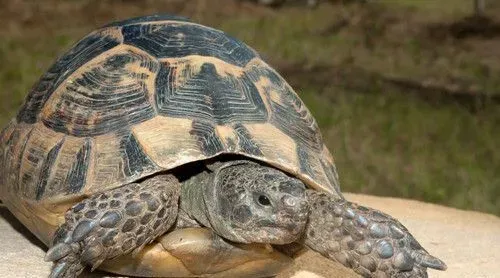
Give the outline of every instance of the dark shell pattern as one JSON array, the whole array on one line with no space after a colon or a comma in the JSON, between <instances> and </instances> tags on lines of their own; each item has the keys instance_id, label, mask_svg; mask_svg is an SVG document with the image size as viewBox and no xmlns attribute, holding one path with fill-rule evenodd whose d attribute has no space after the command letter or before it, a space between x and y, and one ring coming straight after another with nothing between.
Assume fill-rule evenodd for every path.
<instances>
[{"instance_id":1,"label":"dark shell pattern","mask_svg":"<svg viewBox=\"0 0 500 278\"><path fill-rule=\"evenodd\" d=\"M189 162L210 158L223 153L236 153L264 161L299 177L311 187L341 196L336 170L331 156L323 142L316 121L290 86L249 47L221 31L191 22L183 18L168 16L148 16L110 24L86 36L55 62L32 89L18 114L0 134L0 180L2 188L27 200L55 200L76 195L81 196L110 189L160 171L164 171Z\"/></svg>"}]
</instances>

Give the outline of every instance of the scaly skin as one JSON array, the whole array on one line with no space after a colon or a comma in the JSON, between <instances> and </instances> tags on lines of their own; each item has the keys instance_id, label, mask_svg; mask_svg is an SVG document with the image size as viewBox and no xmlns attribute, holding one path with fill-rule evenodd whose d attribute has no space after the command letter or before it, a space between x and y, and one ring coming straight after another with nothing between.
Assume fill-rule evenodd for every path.
<instances>
[{"instance_id":1,"label":"scaly skin","mask_svg":"<svg viewBox=\"0 0 500 278\"><path fill-rule=\"evenodd\" d=\"M252 162L243 160L209 165L213 170L196 176L183 184L181 202L181 209L205 226L210 227L221 236L231 241L241 243L258 243L285 244L297 240L303 232L306 223L309 209L305 196L305 186L300 180L290 177L281 171Z\"/></svg>"},{"instance_id":2,"label":"scaly skin","mask_svg":"<svg viewBox=\"0 0 500 278\"><path fill-rule=\"evenodd\" d=\"M70 278L78 276L88 264L94 269L104 261L129 253L137 253L145 246L172 228L181 228L187 226L197 226L196 222L211 229L221 237L239 243L261 243L282 244L296 241L303 232L307 219L308 207L305 197L305 185L298 180L288 176L280 171L248 161L234 161L218 164L213 171L208 170L198 174L182 184L172 175L160 175L147 179L141 183L128 184L122 187L92 196L73 206L65 215L65 222L57 231L52 245L44 259L55 262L50 278ZM223 252L221 244L214 238L214 252ZM179 196L182 210L179 215ZM176 219L181 221L174 226ZM198 266L202 268L211 266Z\"/></svg>"},{"instance_id":3,"label":"scaly skin","mask_svg":"<svg viewBox=\"0 0 500 278\"><path fill-rule=\"evenodd\" d=\"M291 177L274 168L246 161L235 161L215 166L214 173L206 176L198 175L199 180L191 185L182 188L198 192L198 199L204 201L190 202L196 207L186 207L185 211L192 217L207 223L220 235L232 241L245 243L256 242L266 242L274 244L285 244L304 239L305 245L326 257L340 262L365 277L427 277L427 268L445 270L447 265L428 254L402 224L395 219L379 211L354 204L314 190L304 190L305 186L297 179ZM269 206L263 206L250 197L255 194L264 195L270 200ZM291 199L296 206L286 207L284 199ZM249 213L241 214L240 207L245 207ZM304 208L308 209L308 218L304 217ZM270 231L268 227L280 227ZM207 206L195 206L203 203ZM285 225L292 222L296 225Z\"/></svg>"},{"instance_id":4,"label":"scaly skin","mask_svg":"<svg viewBox=\"0 0 500 278\"><path fill-rule=\"evenodd\" d=\"M316 191L308 190L306 194L311 208L309 219L304 236L305 245L326 257L339 262L352 269L363 277L427 277L426 268L445 270L446 266L443 262L432 256L425 250L399 221L377 210L357 205Z\"/></svg>"},{"instance_id":5,"label":"scaly skin","mask_svg":"<svg viewBox=\"0 0 500 278\"><path fill-rule=\"evenodd\" d=\"M159 175L145 181L141 184L134 183L90 197L72 207L65 215L66 222L57 230L53 241L53 245L46 254L45 260L56 262L49 278L72 278L78 276L88 264L94 269L104 261L131 252L137 253L147 244L166 232L173 224L177 216L178 207L177 203L180 192L180 183L172 175Z\"/></svg>"},{"instance_id":6,"label":"scaly skin","mask_svg":"<svg viewBox=\"0 0 500 278\"><path fill-rule=\"evenodd\" d=\"M60 227L46 256L46 260L56 262L50 278L66 278L78 276L87 264L95 268L105 260L129 253L137 253L145 246L166 232L190 226L211 228L217 236L236 243L265 243L279 245L293 243L302 243L326 257L339 262L365 277L427 277L427 268L445 270L446 264L426 252L401 223L380 211L360 206L321 192L306 189L303 183L277 169L246 160L210 163L206 169L184 180L182 184L172 175L158 175L145 180L139 184L135 183L95 195L77 204L66 213L66 222ZM206 248L197 256L225 251ZM200 269L209 269L220 265L196 265ZM218 246L215 239L212 243L204 241L204 246ZM176 251L180 254L192 252L181 248Z\"/></svg>"}]
</instances>

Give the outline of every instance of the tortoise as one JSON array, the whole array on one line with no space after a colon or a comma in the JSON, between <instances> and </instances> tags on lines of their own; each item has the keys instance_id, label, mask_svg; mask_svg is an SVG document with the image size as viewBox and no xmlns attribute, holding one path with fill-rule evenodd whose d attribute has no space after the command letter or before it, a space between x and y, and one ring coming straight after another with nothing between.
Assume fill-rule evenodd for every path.
<instances>
[{"instance_id":1,"label":"tortoise","mask_svg":"<svg viewBox=\"0 0 500 278\"><path fill-rule=\"evenodd\" d=\"M278 73L261 59L257 52L242 42L218 30L172 15L150 15L112 23L102 27L83 38L56 61L33 87L15 118L10 121L0 134L0 197L10 211L48 247L45 260L54 263L49 277L77 277L87 266L125 275L148 277L267 277L275 275L289 265L300 251L307 248L351 268L364 277L427 277L427 268L444 270L446 265L426 251L399 221L379 211L349 202L342 195L333 158L324 143L316 121L296 93Z\"/></svg>"}]
</instances>

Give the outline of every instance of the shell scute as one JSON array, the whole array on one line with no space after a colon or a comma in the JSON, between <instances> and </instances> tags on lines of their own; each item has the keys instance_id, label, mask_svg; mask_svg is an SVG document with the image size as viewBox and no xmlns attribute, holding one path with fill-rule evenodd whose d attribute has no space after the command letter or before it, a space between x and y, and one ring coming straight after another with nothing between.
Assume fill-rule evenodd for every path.
<instances>
[{"instance_id":1,"label":"shell scute","mask_svg":"<svg viewBox=\"0 0 500 278\"><path fill-rule=\"evenodd\" d=\"M221 140L216 132L216 130L213 124L205 122L201 122L196 120L192 122L192 128L190 131L190 135L194 136L202 153L208 157L215 155L224 151L224 146Z\"/></svg>"},{"instance_id":2,"label":"shell scute","mask_svg":"<svg viewBox=\"0 0 500 278\"><path fill-rule=\"evenodd\" d=\"M180 16L173 15L167 14L155 14L157 15L152 15L136 17L123 20L119 21L113 22L102 27L107 27L122 26L140 23L144 24L148 22L168 21L183 22L191 22L188 18Z\"/></svg>"},{"instance_id":3,"label":"shell scute","mask_svg":"<svg viewBox=\"0 0 500 278\"><path fill-rule=\"evenodd\" d=\"M156 172L160 169L153 160L147 155L145 150L134 133L130 131L125 132L111 133L94 137L93 160L89 167L88 181L84 191L88 194L103 191L107 188L113 188L126 183L129 183L142 177Z\"/></svg>"},{"instance_id":4,"label":"shell scute","mask_svg":"<svg viewBox=\"0 0 500 278\"><path fill-rule=\"evenodd\" d=\"M238 139L238 148L244 153L246 153L250 155L259 157L263 156L263 154L259 147L254 141L254 139L252 135L245 126L239 123L238 123L234 125L234 131L236 132Z\"/></svg>"},{"instance_id":5,"label":"shell scute","mask_svg":"<svg viewBox=\"0 0 500 278\"><path fill-rule=\"evenodd\" d=\"M19 192L21 187L20 182L20 172L25 151L29 140L33 131L33 127L29 125L21 124L14 125L13 122L3 131L2 138L2 152L0 180L2 181L2 185L0 189L4 194L6 191Z\"/></svg>"},{"instance_id":6,"label":"shell scute","mask_svg":"<svg viewBox=\"0 0 500 278\"><path fill-rule=\"evenodd\" d=\"M67 178L67 184L66 189L68 194L72 194L77 193L83 188L86 183L87 179L87 172L89 168L89 165L92 148L92 141L86 137L81 147L76 154L75 159L69 171Z\"/></svg>"},{"instance_id":7,"label":"shell scute","mask_svg":"<svg viewBox=\"0 0 500 278\"><path fill-rule=\"evenodd\" d=\"M21 108L17 116L17 122L34 123L38 120L38 116L40 111L52 94L60 84L66 80L68 76L78 69L84 64L93 58L113 48L121 43L119 39L111 34L107 33L94 32L81 40L69 50L66 54L56 61L40 79L30 92L25 102Z\"/></svg>"},{"instance_id":8,"label":"shell scute","mask_svg":"<svg viewBox=\"0 0 500 278\"><path fill-rule=\"evenodd\" d=\"M58 195L68 195L79 193L84 188L88 181L87 177L93 153L93 141L89 138L77 138L54 132L39 123L35 125L34 133L31 137L25 155L32 149L43 148L44 152L43 163L32 165L25 159L20 162L23 166L20 170L20 175L28 175L32 176L33 182L29 183L21 182L21 191L25 198L39 200Z\"/></svg>"},{"instance_id":9,"label":"shell scute","mask_svg":"<svg viewBox=\"0 0 500 278\"><path fill-rule=\"evenodd\" d=\"M130 133L130 134L123 136L120 142L120 148L121 156L123 159L124 168L123 170L126 177L132 177L140 175L144 172L149 172L157 168L157 167L146 154L145 154L134 135L135 134Z\"/></svg>"},{"instance_id":10,"label":"shell scute","mask_svg":"<svg viewBox=\"0 0 500 278\"><path fill-rule=\"evenodd\" d=\"M304 104L293 90L280 75L268 66L262 63L256 63L247 71L254 83L260 85L260 89L269 101L272 113L270 121L277 127L295 140L315 151L321 150L323 146L321 135L319 128L315 120Z\"/></svg>"},{"instance_id":11,"label":"shell scute","mask_svg":"<svg viewBox=\"0 0 500 278\"><path fill-rule=\"evenodd\" d=\"M58 155L62 145L64 141L64 139L60 140L54 147L53 146L47 154L47 156L42 166L41 172L38 179L38 183L37 183L35 192L36 196L35 195L36 200L40 200L43 196L45 192L48 181L49 180L51 171L54 163Z\"/></svg>"},{"instance_id":12,"label":"shell scute","mask_svg":"<svg viewBox=\"0 0 500 278\"><path fill-rule=\"evenodd\" d=\"M179 22L170 22L170 24L158 23L154 22L147 24L124 25L122 31L124 39L124 43L135 46L149 53L158 58L178 58L193 55L197 55L210 57L214 57L235 65L242 66L246 65L252 59L257 56L255 52L240 41L233 38L221 31L200 25L196 24Z\"/></svg>"},{"instance_id":13,"label":"shell scute","mask_svg":"<svg viewBox=\"0 0 500 278\"><path fill-rule=\"evenodd\" d=\"M133 124L152 118L156 114L150 100L153 88L153 81L159 68L159 61L144 53L123 47L107 53L88 62L72 75L68 79L53 95L42 110L42 120L46 126L54 130L80 137L100 135L120 129L124 129Z\"/></svg>"},{"instance_id":14,"label":"shell scute","mask_svg":"<svg viewBox=\"0 0 500 278\"><path fill-rule=\"evenodd\" d=\"M190 60L173 64L165 63L158 75L156 85L157 90L156 99L158 113L170 117L189 118L197 120L211 122L219 125L234 122L266 122L268 118L268 112L259 93L253 82L243 73L240 77L237 72L227 72L223 75L221 70L217 70L217 65L209 62L203 64L199 67L193 66L197 62Z\"/></svg>"}]
</instances>

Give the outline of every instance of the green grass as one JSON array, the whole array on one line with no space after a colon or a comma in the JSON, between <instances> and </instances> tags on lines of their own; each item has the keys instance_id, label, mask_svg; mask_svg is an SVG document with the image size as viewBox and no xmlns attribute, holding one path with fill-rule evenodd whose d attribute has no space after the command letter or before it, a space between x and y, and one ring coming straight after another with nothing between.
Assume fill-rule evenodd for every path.
<instances>
[{"instance_id":1,"label":"green grass","mask_svg":"<svg viewBox=\"0 0 500 278\"><path fill-rule=\"evenodd\" d=\"M8 120L17 110L22 103L27 92L34 83L60 53L62 49L66 49L72 44L73 40L63 35L47 40L29 40L12 39L6 38L1 40L0 45L0 65L3 65L0 69L0 98L5 101L0 101L0 124L4 125Z\"/></svg>"},{"instance_id":2,"label":"green grass","mask_svg":"<svg viewBox=\"0 0 500 278\"><path fill-rule=\"evenodd\" d=\"M470 0L427 1L413 0L380 0L379 4L339 6L324 4L318 9L288 8L277 11L263 9L249 10L231 3L219 10L220 5L206 6L201 13L198 9L184 9L182 13L206 24L220 28L246 42L258 51L292 83L319 123L325 140L335 158L344 191L413 198L468 209L472 209L500 214L500 104L491 102L474 112L453 101L428 101L416 94L410 94L403 88L366 78L370 76L402 78L424 84L428 83L495 95L500 92L500 50L500 38L457 40L447 38L433 39L427 34L433 24L448 24L471 13ZM157 11L168 12L170 7L159 1L148 1L147 8L127 2L114 1L98 4L90 0L74 0L58 6L66 8L45 9L43 14L32 13L34 17L28 27L21 17L11 16L0 37L0 124L5 124L15 113L29 89L55 58L87 32L115 18L124 18ZM335 32L327 32L331 26L343 18L349 18L349 24ZM326 68L316 73L309 72L307 66L319 66ZM487 11L496 15L500 14L499 4ZM290 74L290 67L298 67L299 73ZM335 76L336 71L347 74ZM28 5L22 9L36 9ZM16 13L9 13L10 6L4 16Z\"/></svg>"},{"instance_id":3,"label":"green grass","mask_svg":"<svg viewBox=\"0 0 500 278\"><path fill-rule=\"evenodd\" d=\"M301 91L302 99L314 113L329 147L334 154L344 190L384 196L390 196L412 198L463 208L485 211L500 214L500 147L498 143L500 136L500 106L491 106L475 115L457 105L435 106L415 97L409 97L398 92L351 92L336 87L324 89L318 95L317 90L305 89Z\"/></svg>"},{"instance_id":4,"label":"green grass","mask_svg":"<svg viewBox=\"0 0 500 278\"><path fill-rule=\"evenodd\" d=\"M430 13L439 16L445 16L458 14L462 14L471 11L473 4L473 0L443 0L439 1L427 0L380 0L377 2L388 5L393 5L404 6L414 8L424 12L428 15Z\"/></svg>"},{"instance_id":5,"label":"green grass","mask_svg":"<svg viewBox=\"0 0 500 278\"><path fill-rule=\"evenodd\" d=\"M470 208L498 213L500 190L500 148L497 143L500 136L498 125L500 121L500 108L492 107L481 116L474 116L459 107L435 107L416 98L404 96L399 93L385 92L385 94L358 94L351 92L337 92L335 108L329 117L319 117L321 127L330 148L336 158L344 189L365 193L413 198L465 208ZM326 108L327 104L316 101ZM318 106L311 102L313 108Z\"/></svg>"}]
</instances>

